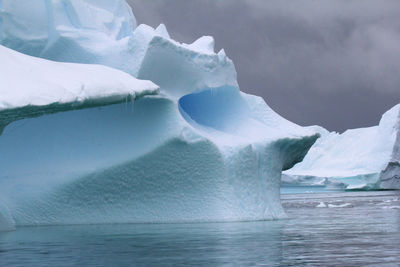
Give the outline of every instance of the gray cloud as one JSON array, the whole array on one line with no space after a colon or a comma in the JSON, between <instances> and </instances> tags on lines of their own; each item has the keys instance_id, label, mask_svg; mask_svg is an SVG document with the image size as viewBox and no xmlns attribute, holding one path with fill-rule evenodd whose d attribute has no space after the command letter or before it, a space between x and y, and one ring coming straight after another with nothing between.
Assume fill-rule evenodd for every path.
<instances>
[{"instance_id":1,"label":"gray cloud","mask_svg":"<svg viewBox=\"0 0 400 267\"><path fill-rule=\"evenodd\" d=\"M235 63L238 73L239 83L243 91L262 96L271 107L286 118L302 125L319 124L331 130L341 131L345 129L373 125L377 124L381 114L392 106L400 102L400 21L398 17L400 13L400 4L397 0L387 1L362 0L348 1L343 0L329 1L298 0L294 1L222 0L151 0L129 0L138 22L156 26L161 22L165 23L173 38L185 42L190 42L203 35L215 36L217 49L224 48L229 56Z\"/></svg>"}]
</instances>

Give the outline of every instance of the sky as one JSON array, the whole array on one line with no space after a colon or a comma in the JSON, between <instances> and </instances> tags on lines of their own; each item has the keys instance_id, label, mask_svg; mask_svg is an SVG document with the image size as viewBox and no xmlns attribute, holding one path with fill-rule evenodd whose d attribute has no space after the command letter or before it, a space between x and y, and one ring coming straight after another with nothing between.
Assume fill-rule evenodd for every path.
<instances>
[{"instance_id":1,"label":"sky","mask_svg":"<svg viewBox=\"0 0 400 267\"><path fill-rule=\"evenodd\" d=\"M204 35L212 35L216 41L216 50L224 48L228 56L234 61L241 91L262 96L270 107L284 117L300 125L319 125L331 130L342 132L347 129L377 125L382 114L400 101L400 0L318 0L268 0L127 0L131 5L137 21L155 27L161 23L165 24L172 38L178 41L189 43Z\"/></svg>"}]
</instances>

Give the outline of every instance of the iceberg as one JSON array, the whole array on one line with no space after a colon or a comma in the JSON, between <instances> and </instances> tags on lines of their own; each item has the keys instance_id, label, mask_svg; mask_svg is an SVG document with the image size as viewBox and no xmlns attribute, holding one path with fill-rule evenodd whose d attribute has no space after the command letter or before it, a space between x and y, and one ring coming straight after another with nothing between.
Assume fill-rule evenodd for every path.
<instances>
[{"instance_id":1,"label":"iceberg","mask_svg":"<svg viewBox=\"0 0 400 267\"><path fill-rule=\"evenodd\" d=\"M139 79L154 82L140 81L146 84L141 97L130 104L122 100L109 105L104 102L80 109L66 108L55 114L44 110L34 116L25 116L8 124L0 137L0 150L4 156L0 158L0 202L8 211L1 213L16 225L41 225L107 223L234 221L275 219L286 217L280 202L280 179L282 170L290 168L302 159L319 135L314 129L304 128L286 120L269 108L262 98L241 92L237 83L235 67L224 51L214 52L214 41L212 37L202 37L191 44L182 44L171 39L164 24L155 29L146 25L137 26L133 16L122 1L38 1L43 4L28 11L26 5L13 6L14 1L0 0L2 44L24 53L57 61L101 64L121 70ZM80 19L96 19L87 23L94 26L88 30L80 24L71 31L70 20L53 23L54 17L71 18L71 9L77 14L91 14ZM35 28L35 36L45 36L46 49L38 49L37 43L25 30L15 35L13 28L23 29ZM52 18L45 27L36 21L35 16ZM106 27L111 17L126 23L114 23L111 31ZM48 24L57 25L50 35L47 28ZM101 79L94 88L105 87ZM104 10L114 15L103 18ZM125 32L126 24L131 28L131 32ZM99 35L103 40L98 48ZM31 98L41 95L32 94Z\"/></svg>"},{"instance_id":2,"label":"iceberg","mask_svg":"<svg viewBox=\"0 0 400 267\"><path fill-rule=\"evenodd\" d=\"M344 133L340 134L334 132L320 131L322 137L316 141L305 157L303 161L297 164L291 169L284 172L282 176L282 185L286 187L293 186L320 186L329 189L366 190L393 189L400 189L400 103L382 115L378 126L348 130Z\"/></svg>"}]
</instances>

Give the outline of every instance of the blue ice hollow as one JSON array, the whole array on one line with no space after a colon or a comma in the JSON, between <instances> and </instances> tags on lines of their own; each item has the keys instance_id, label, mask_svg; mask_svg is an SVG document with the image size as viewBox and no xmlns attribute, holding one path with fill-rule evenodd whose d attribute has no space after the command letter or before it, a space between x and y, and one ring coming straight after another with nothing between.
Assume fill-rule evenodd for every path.
<instances>
[{"instance_id":1,"label":"blue ice hollow","mask_svg":"<svg viewBox=\"0 0 400 267\"><path fill-rule=\"evenodd\" d=\"M33 225L99 223L176 222L265 220L286 217L280 202L280 179L282 169L289 168L302 159L318 136L314 129L301 127L284 119L269 108L262 98L246 94L239 90L234 66L223 50L214 53L214 41L212 37L202 37L191 44L182 44L171 39L164 25L154 29L146 25L136 25L133 15L124 1L91 1L85 0L63 1L32 1L26 6L21 1L0 0L1 44L30 55L57 61L103 64L126 72L139 79L152 81L160 87L158 95L144 95L132 103L123 99L114 104L97 102L97 107L81 104L80 110L58 109L50 114L44 110L39 114L35 113L35 106L27 105L22 108L24 116L15 116L21 109L10 108L0 111L0 120L8 120L0 140L0 150L4 156L0 157L0 197L4 212L0 211L3 217L7 217L17 225Z\"/></svg>"}]
</instances>

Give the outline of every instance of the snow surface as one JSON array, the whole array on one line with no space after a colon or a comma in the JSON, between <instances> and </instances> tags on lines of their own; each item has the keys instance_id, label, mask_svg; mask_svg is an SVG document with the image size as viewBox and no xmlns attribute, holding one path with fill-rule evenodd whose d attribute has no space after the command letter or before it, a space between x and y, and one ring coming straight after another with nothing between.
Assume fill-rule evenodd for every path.
<instances>
[{"instance_id":1,"label":"snow surface","mask_svg":"<svg viewBox=\"0 0 400 267\"><path fill-rule=\"evenodd\" d=\"M302 162L297 164L291 169L284 172L283 178L283 182L285 186L296 185L318 185L318 181L325 180L327 185L340 187L348 189L400 189L400 166L399 162L400 132L400 104L398 104L383 115L378 126L348 130L342 134L334 133L323 133L321 138L312 147Z\"/></svg>"},{"instance_id":2,"label":"snow surface","mask_svg":"<svg viewBox=\"0 0 400 267\"><path fill-rule=\"evenodd\" d=\"M14 120L32 116L43 109L52 110L52 112L73 108L81 108L85 105L102 105L120 102L129 99L133 100L144 95L158 93L158 87L152 81L139 80L126 73L105 66L54 62L25 55L0 45L0 55L1 59L0 70L0 118L2 127ZM25 113L23 109L29 109Z\"/></svg>"},{"instance_id":3,"label":"snow surface","mask_svg":"<svg viewBox=\"0 0 400 267\"><path fill-rule=\"evenodd\" d=\"M66 46L57 41L49 43L52 53L42 50L34 55L59 61L97 63L120 69L140 79L150 80L160 87L160 95L140 98L131 106L126 103L79 110L68 109L54 114L43 113L36 117L15 121L7 126L0 138L0 149L6 156L0 158L0 200L8 209L10 218L16 225L94 223L219 221L262 220L286 217L280 202L280 179L282 169L288 169L303 158L319 135L315 128L304 128L285 120L268 107L262 98L239 92L234 65L222 50L215 54L212 37L203 37L191 44L182 44L171 40L164 24L155 29L142 24L122 39L98 43L98 35L105 35L102 28L96 28L89 32L82 28L69 36L62 30L69 25L60 24L56 30ZM10 37L4 44L15 49L20 41L25 43L21 51L32 54L37 44L26 39L27 32ZM36 15L48 17L48 9L57 11L54 16L63 16L67 9L52 9L57 3L46 1L47 5L33 10ZM24 21L14 14L14 9L7 9L7 21L23 26ZM41 29L35 35L48 31L31 18L29 27ZM86 12L97 13L95 1L90 5L84 5ZM132 20L134 16L128 15L121 20ZM16 9L26 9L21 3ZM25 10L28 17L33 15ZM102 5L111 1L101 1Z\"/></svg>"},{"instance_id":4,"label":"snow surface","mask_svg":"<svg viewBox=\"0 0 400 267\"><path fill-rule=\"evenodd\" d=\"M145 95L152 94L156 94L159 87L150 81L137 79L126 73L105 66L84 64L62 63L50 61L25 55L0 45L1 64L0 67L0 80L2 85L0 88L0 111L19 108L27 106L42 106L57 103L62 104L75 102L94 101L102 101L103 98L119 99L129 97L133 99Z\"/></svg>"}]
</instances>

